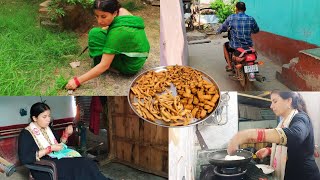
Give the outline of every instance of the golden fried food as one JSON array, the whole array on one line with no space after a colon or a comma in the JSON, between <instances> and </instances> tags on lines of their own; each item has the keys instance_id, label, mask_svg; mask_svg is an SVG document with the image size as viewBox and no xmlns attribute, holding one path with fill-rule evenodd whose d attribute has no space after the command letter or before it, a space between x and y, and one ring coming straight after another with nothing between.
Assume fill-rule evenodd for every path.
<instances>
[{"instance_id":1,"label":"golden fried food","mask_svg":"<svg viewBox=\"0 0 320 180\"><path fill-rule=\"evenodd\" d=\"M166 71L157 72L151 71L140 77L131 88L133 95L138 99L138 103L132 103L136 110L142 117L151 121L159 120L163 120L165 124L172 126L187 125L190 123L193 118L200 119L204 118L216 108L219 97L219 92L217 87L212 83L204 79L203 78L202 73L189 67L181 66L169 66ZM172 83L176 88L177 96L173 96L168 90Z\"/></svg>"}]
</instances>

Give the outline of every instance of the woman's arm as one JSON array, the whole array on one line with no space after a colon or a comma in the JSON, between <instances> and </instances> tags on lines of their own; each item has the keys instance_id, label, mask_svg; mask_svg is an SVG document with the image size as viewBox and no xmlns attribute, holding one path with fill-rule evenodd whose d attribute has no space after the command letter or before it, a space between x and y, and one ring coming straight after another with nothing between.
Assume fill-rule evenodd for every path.
<instances>
[{"instance_id":1,"label":"woman's arm","mask_svg":"<svg viewBox=\"0 0 320 180\"><path fill-rule=\"evenodd\" d=\"M244 130L237 133L230 141L228 147L228 152L229 154L233 154L238 148L239 145L246 143L253 143L264 142L275 143L279 144L281 139L280 138L279 134L276 129L247 129L249 130Z\"/></svg>"},{"instance_id":2,"label":"woman's arm","mask_svg":"<svg viewBox=\"0 0 320 180\"><path fill-rule=\"evenodd\" d=\"M58 144L53 145L49 148L41 150L40 151L32 136L28 130L23 129L20 133L18 141L18 153L21 164L28 164L33 163L41 158L46 155L53 151L59 151L63 148L62 145Z\"/></svg>"},{"instance_id":3,"label":"woman's arm","mask_svg":"<svg viewBox=\"0 0 320 180\"><path fill-rule=\"evenodd\" d=\"M81 84L98 76L107 70L108 70L113 60L115 55L113 54L103 54L102 59L101 57L101 62L93 68L86 73L77 78L80 84ZM74 79L70 79L67 85L66 86L67 89L76 89L77 87L77 85Z\"/></svg>"},{"instance_id":4,"label":"woman's arm","mask_svg":"<svg viewBox=\"0 0 320 180\"><path fill-rule=\"evenodd\" d=\"M66 144L68 140L69 136L71 136L73 132L73 126L72 125L68 125L63 132L63 133L60 139L60 142Z\"/></svg>"}]
</instances>

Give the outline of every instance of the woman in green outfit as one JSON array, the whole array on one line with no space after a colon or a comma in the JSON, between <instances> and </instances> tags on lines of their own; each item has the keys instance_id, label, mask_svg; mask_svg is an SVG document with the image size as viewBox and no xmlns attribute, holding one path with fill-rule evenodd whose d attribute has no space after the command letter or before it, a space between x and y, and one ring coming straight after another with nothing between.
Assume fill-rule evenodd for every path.
<instances>
[{"instance_id":1,"label":"woman in green outfit","mask_svg":"<svg viewBox=\"0 0 320 180\"><path fill-rule=\"evenodd\" d=\"M66 86L67 89L76 89L81 84L100 75L107 70L112 68L123 74L135 74L142 68L148 56L150 46L146 34L144 30L145 26L142 18L137 16L133 16L129 11L121 7L121 6L117 0L95 0L93 7L96 18L100 27L91 29L89 33L88 48L89 46L89 55L93 58L95 66L82 76L71 78Z\"/></svg>"}]
</instances>

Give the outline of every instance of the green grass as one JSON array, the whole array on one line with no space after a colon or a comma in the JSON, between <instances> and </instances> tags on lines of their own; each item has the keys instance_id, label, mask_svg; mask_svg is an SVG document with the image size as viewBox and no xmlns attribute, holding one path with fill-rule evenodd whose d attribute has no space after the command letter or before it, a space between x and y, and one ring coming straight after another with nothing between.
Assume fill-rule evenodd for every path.
<instances>
[{"instance_id":1,"label":"green grass","mask_svg":"<svg viewBox=\"0 0 320 180\"><path fill-rule=\"evenodd\" d=\"M63 56L75 54L79 53L80 49L78 42L78 38L75 33L65 32L58 33L40 27L38 17L39 2L35 1L15 0L16 1L6 0L2 1L0 4L1 11L0 12L0 71L0 95L39 95L43 94L50 95L55 95L61 87L61 82L65 81L59 73L59 69L63 67L69 66L68 61Z\"/></svg>"}]
</instances>

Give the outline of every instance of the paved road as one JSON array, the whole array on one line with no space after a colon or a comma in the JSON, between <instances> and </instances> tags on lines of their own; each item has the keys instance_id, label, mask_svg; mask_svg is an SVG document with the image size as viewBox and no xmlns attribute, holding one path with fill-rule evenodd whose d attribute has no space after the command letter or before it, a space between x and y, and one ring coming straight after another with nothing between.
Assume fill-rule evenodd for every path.
<instances>
[{"instance_id":1,"label":"paved road","mask_svg":"<svg viewBox=\"0 0 320 180\"><path fill-rule=\"evenodd\" d=\"M189 65L205 72L209 75L215 79L221 90L226 91L243 91L243 89L240 85L239 82L231 79L225 69L226 64L224 59L222 45L228 40L223 38L219 38L217 39L213 39L210 43L196 44L189 45ZM288 88L276 79L276 71L281 71L281 66L274 63L270 60L258 53L258 61L264 61L265 63L260 69L260 74L266 77L266 81L262 83L258 82L254 82L252 91L264 91L276 89L283 90L289 90Z\"/></svg>"}]
</instances>

